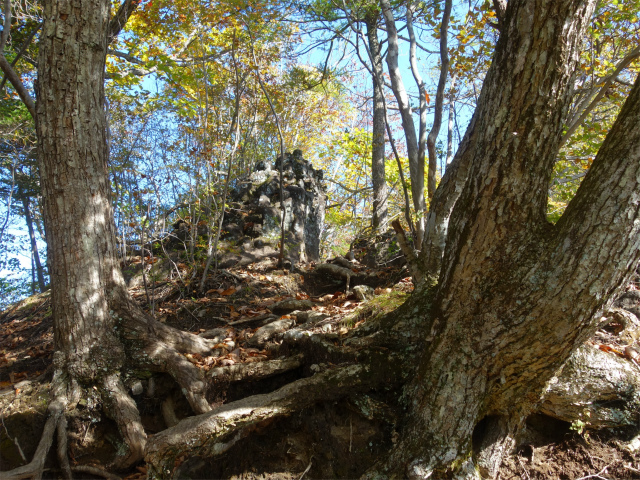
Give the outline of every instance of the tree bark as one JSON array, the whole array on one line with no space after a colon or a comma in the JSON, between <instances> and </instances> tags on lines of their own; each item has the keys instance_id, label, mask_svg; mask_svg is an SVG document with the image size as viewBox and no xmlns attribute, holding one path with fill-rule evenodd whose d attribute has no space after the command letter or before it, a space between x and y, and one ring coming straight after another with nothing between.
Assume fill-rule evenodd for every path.
<instances>
[{"instance_id":1,"label":"tree bark","mask_svg":"<svg viewBox=\"0 0 640 480\"><path fill-rule=\"evenodd\" d=\"M48 240L48 254L51 266L53 312L55 321L56 349L65 352L66 368L79 379L92 382L105 371L113 371L121 367L124 361L124 351L115 331L116 319L110 309L108 292L115 290L124 293L124 282L115 263L115 236L107 169L106 121L104 107L104 73L109 4L100 0L85 0L78 9L68 1L45 2L45 23L39 49L37 93L38 98L36 123L43 196L45 228Z\"/></svg>"},{"instance_id":2,"label":"tree bark","mask_svg":"<svg viewBox=\"0 0 640 480\"><path fill-rule=\"evenodd\" d=\"M104 102L104 76L110 3L103 0L84 0L79 4L63 1L49 1L44 4L44 25L39 48L36 127L44 211L44 220L48 243L57 369L64 371L71 381L86 385L99 385L105 401L115 391L125 403L128 397L118 375L126 359L124 347L118 335L120 311L126 305L127 293L117 262L113 216L107 170L108 156ZM132 438L123 433L131 448L129 461L140 459L146 436L140 428L140 419L135 406L129 405L118 414L126 416L121 428L127 423L133 427Z\"/></svg>"},{"instance_id":3,"label":"tree bark","mask_svg":"<svg viewBox=\"0 0 640 480\"><path fill-rule=\"evenodd\" d=\"M382 90L378 85L377 78L383 79L381 48L377 37L378 19L378 13L376 9L374 13L365 18L369 48L371 54L372 68L376 72L372 75L373 89L373 110L372 133L372 175L373 197L373 213L372 226L374 231L384 233L388 227L388 210L387 206L388 192L385 173L385 107Z\"/></svg>"},{"instance_id":4,"label":"tree bark","mask_svg":"<svg viewBox=\"0 0 640 480\"><path fill-rule=\"evenodd\" d=\"M202 413L211 409L205 399L203 376L180 352L211 353L211 344L207 340L171 329L144 315L129 296L119 266L115 244L115 228L107 167L108 154L104 97L104 73L108 34L115 32L110 23L110 2L106 0L81 0L73 3L67 0L49 0L43 6L44 22L39 51L38 64L36 132L38 137L38 157L43 197L43 211L50 267L55 344L53 388L60 393L57 398L69 408L76 406L65 391L94 387L100 393L105 413L116 422L129 451L116 461L122 467L142 459L146 438L137 408L122 382L121 373L125 367L134 366L169 372L178 382L195 412Z\"/></svg>"},{"instance_id":5,"label":"tree bark","mask_svg":"<svg viewBox=\"0 0 640 480\"><path fill-rule=\"evenodd\" d=\"M427 146L427 135L426 131L427 115L427 93L425 84L419 72L416 52L417 48L417 42L413 26L413 9L416 7L410 1L406 8L406 19L407 31L409 35L409 56L411 71L418 89L419 114L418 159L424 159ZM436 188L436 163L435 156L433 162L429 156L428 175L427 173L428 180L427 191L429 200L433 195Z\"/></svg>"},{"instance_id":6,"label":"tree bark","mask_svg":"<svg viewBox=\"0 0 640 480\"><path fill-rule=\"evenodd\" d=\"M400 71L398 60L399 56L398 35L392 9L388 0L380 0L381 8L387 31L388 48L387 61L392 88L397 101L401 117L403 130L405 135L410 171L412 196L417 218L416 225L416 245L421 245L424 232L424 215L426 211L426 206L424 194L424 176L425 162L424 155L420 158L418 140L412 116L412 111Z\"/></svg>"},{"instance_id":7,"label":"tree bark","mask_svg":"<svg viewBox=\"0 0 640 480\"><path fill-rule=\"evenodd\" d=\"M419 287L408 303L374 325L365 325L339 347L324 338L290 330L283 340L316 347L314 360L321 350L331 354L331 364L350 363L262 396L244 400L209 413L201 375L180 352L208 353L212 349L207 340L177 332L142 315L128 296L118 267L107 171L103 87L109 3L105 0L80 0L72 6L65 1L44 2L45 19L39 63L37 130L52 284L52 298L57 350L54 361L56 394L47 431L55 430L62 410L74 404L81 388L96 387L102 395L105 410L117 423L130 450L121 463L129 465L142 457L147 442L134 401L125 391L119 372L130 362L170 372L179 383L196 413L203 413L153 437L145 454L159 477L172 453L189 454L191 446L211 455L222 452L264 419L293 412L299 405L338 397L355 389L380 386L373 368L418 363L404 394L409 407L402 436L393 452L370 476L429 478L494 476L520 425L536 405L556 371L597 326L605 300L625 282L638 261L640 236L640 78L634 87L576 196L556 226L546 222L545 209L551 172L561 141L561 134L582 39L596 1L511 0L501 18L502 32L475 113L458 152L434 198L433 218L441 220L436 243L439 284ZM382 377L387 384L406 379L392 369ZM43 468L38 454L29 471ZM395 344L393 335L402 341L413 340L415 345Z\"/></svg>"},{"instance_id":8,"label":"tree bark","mask_svg":"<svg viewBox=\"0 0 640 480\"><path fill-rule=\"evenodd\" d=\"M439 283L433 303L422 302L424 329L431 333L416 375L408 390L411 424L387 464L388 473L413 478L438 477L456 470L460 476L494 476L502 455L513 443L513 437L558 368L596 328L604 303L629 277L638 259L640 206L640 80L636 84L576 196L557 226L547 223L545 213L549 180L561 138L562 126L581 43L596 1L555 2L548 0L508 2L502 33L476 109L457 159L457 167L466 166L468 174L452 213ZM427 294L425 289L416 295L416 303Z\"/></svg>"}]
</instances>

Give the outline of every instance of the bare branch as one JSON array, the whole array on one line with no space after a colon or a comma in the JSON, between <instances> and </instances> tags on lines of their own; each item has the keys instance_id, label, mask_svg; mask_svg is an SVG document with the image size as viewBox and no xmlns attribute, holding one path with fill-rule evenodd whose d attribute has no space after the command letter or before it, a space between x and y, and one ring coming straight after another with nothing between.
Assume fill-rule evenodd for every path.
<instances>
[{"instance_id":1,"label":"bare branch","mask_svg":"<svg viewBox=\"0 0 640 480\"><path fill-rule=\"evenodd\" d=\"M11 83L26 106L33 118L35 119L36 115L35 104L31 96L25 87L20 78L2 53L8 39L11 23L11 0L4 0L4 20L2 33L0 35L0 69L4 72L5 76Z\"/></svg>"},{"instance_id":2,"label":"bare branch","mask_svg":"<svg viewBox=\"0 0 640 480\"><path fill-rule=\"evenodd\" d=\"M428 197L430 201L433 197L436 189L436 173L437 167L436 140L439 133L442 121L444 98L444 92L449 70L448 41L448 28L450 16L452 8L452 0L446 0L440 30L440 53L441 63L440 74L436 94L433 125L427 140L427 145L429 157L428 180Z\"/></svg>"},{"instance_id":3,"label":"bare branch","mask_svg":"<svg viewBox=\"0 0 640 480\"><path fill-rule=\"evenodd\" d=\"M3 29L0 35L0 52L2 52L8 40L11 23L11 0L5 0L4 3L4 10L3 8L4 18Z\"/></svg>"},{"instance_id":4,"label":"bare branch","mask_svg":"<svg viewBox=\"0 0 640 480\"><path fill-rule=\"evenodd\" d=\"M40 22L29 34L23 43L15 57L12 61L10 65L14 67L20 58L23 56L35 35L42 26L44 22ZM8 76L5 75L0 82L0 92L5 84ZM2 50L0 47L0 51Z\"/></svg>"},{"instance_id":5,"label":"bare branch","mask_svg":"<svg viewBox=\"0 0 640 480\"><path fill-rule=\"evenodd\" d=\"M637 46L622 59L618 63L613 73L606 77L600 80L597 84L601 85L596 95L591 101L571 123L567 131L563 136L561 140L561 145L565 144L567 140L571 137L588 116L598 104L605 95L608 89L618 76L631 62L640 57L640 46Z\"/></svg>"},{"instance_id":6,"label":"bare branch","mask_svg":"<svg viewBox=\"0 0 640 480\"><path fill-rule=\"evenodd\" d=\"M424 159L427 140L426 128L427 114L426 87L418 69L416 53L417 43L413 25L413 4L409 3L406 9L406 14L407 30L409 34L410 48L410 60L411 72L418 87L419 119L418 154L418 159ZM436 171L435 161L432 169L430 156L428 176L428 195L431 199L435 190L435 169Z\"/></svg>"}]
</instances>

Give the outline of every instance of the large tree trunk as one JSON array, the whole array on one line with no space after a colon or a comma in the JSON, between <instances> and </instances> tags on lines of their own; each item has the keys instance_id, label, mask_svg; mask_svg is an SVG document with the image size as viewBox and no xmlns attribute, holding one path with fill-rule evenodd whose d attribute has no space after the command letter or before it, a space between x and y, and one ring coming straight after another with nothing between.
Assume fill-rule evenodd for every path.
<instances>
[{"instance_id":1,"label":"large tree trunk","mask_svg":"<svg viewBox=\"0 0 640 480\"><path fill-rule=\"evenodd\" d=\"M181 386L194 411L200 414L211 409L204 397L204 383L198 370L178 352L185 351L209 353L212 345L207 340L173 330L145 316L129 297L118 263L115 245L115 229L107 169L108 154L104 105L104 69L108 39L117 33L134 7L130 0L125 1L114 18L110 21L110 2L106 0L44 1L43 12L44 22L39 51L38 65L36 129L51 282L55 341L53 394L55 399L50 405L50 421L64 431L62 412L75 406L84 388L94 388L100 394L105 412L116 422L129 450L116 463L125 466L142 459L146 438L135 403L126 391L120 373L127 367L142 367L171 373ZM41 466L40 453L25 470L37 474ZM48 448L50 429L46 429L41 443L44 456Z\"/></svg>"},{"instance_id":2,"label":"large tree trunk","mask_svg":"<svg viewBox=\"0 0 640 480\"><path fill-rule=\"evenodd\" d=\"M124 352L115 333L115 318L109 311L108 291L112 288L122 288L123 283L115 268L114 235L106 162L107 152L103 90L106 43L106 27L109 16L109 5L102 1L92 1L77 10L68 2L46 2L44 16L47 20L40 45L38 86L37 125L40 170L42 178L45 229L48 235L48 252L51 266L53 309L56 326L56 347L65 353L65 367L83 380L94 380L99 371L119 368L124 360ZM87 366L95 362L97 369Z\"/></svg>"},{"instance_id":3,"label":"large tree trunk","mask_svg":"<svg viewBox=\"0 0 640 480\"><path fill-rule=\"evenodd\" d=\"M636 84L584 182L557 226L547 223L545 212L549 179L559 147L570 86L583 36L596 1L555 2L547 0L509 2L496 52L457 162L469 170L452 213L437 291L418 292L415 299L426 331L431 332L418 372L408 389L411 424L383 470L392 474L414 478L441 478L446 472L457 471L459 476L493 476L525 417L534 408L553 373L595 329L605 301L627 279L638 259L640 205L640 80Z\"/></svg>"},{"instance_id":4,"label":"large tree trunk","mask_svg":"<svg viewBox=\"0 0 640 480\"><path fill-rule=\"evenodd\" d=\"M75 382L106 387L107 380L124 393L124 386L115 379L125 363L125 349L118 336L118 317L126 294L125 285L117 264L113 216L107 170L106 120L104 106L104 76L110 3L103 0L84 0L79 5L64 1L44 3L45 22L39 47L36 120L45 226L48 241L57 368ZM144 443L144 432L136 432L138 452L133 455L139 459ZM128 408L132 423L140 425L134 409Z\"/></svg>"},{"instance_id":5,"label":"large tree trunk","mask_svg":"<svg viewBox=\"0 0 640 480\"><path fill-rule=\"evenodd\" d=\"M605 301L627 278L638 260L640 209L640 79L636 84L578 193L557 225L546 222L545 211L550 174L559 148L570 88L580 46L596 0L512 0L500 22L502 33L474 115L458 153L434 198L433 210L447 219L438 244L441 267L437 286L420 286L409 302L374 325L365 325L339 347L325 338L292 328L283 341L311 349L313 360L326 358L330 371L297 382L268 395L254 397L187 420L149 441L146 455L156 475L171 475L172 455L220 454L263 421L291 413L303 392L312 391L302 404L334 398L356 388L369 388L413 378L404 391L409 406L401 440L385 462L370 473L402 478L431 478L493 476L524 419L538 403L548 381L568 357L594 331ZM81 0L71 8L66 2L46 2L38 88L38 130L47 237L49 241L56 340L54 394L45 433L56 429L63 410L75 402L82 387L99 390L106 410L117 422L130 449L123 463L128 464L140 458L147 442L135 405L123 387L119 372L131 363L170 372L180 384L196 414L208 411L200 376L179 351L210 352L208 341L179 333L143 316L127 295L116 261L113 223L106 170L105 123L102 85L109 1ZM388 370L418 363L417 372ZM38 459L29 469L42 468L42 454ZM23 478L24 469L6 478Z\"/></svg>"},{"instance_id":6,"label":"large tree trunk","mask_svg":"<svg viewBox=\"0 0 640 480\"><path fill-rule=\"evenodd\" d=\"M387 204L388 192L385 173L385 107L382 90L378 87L377 78L383 79L381 48L377 37L378 19L377 9L374 14L369 15L365 20L370 53L372 58L372 67L376 72L372 75L373 87L373 111L372 134L372 175L373 197L373 214L372 226L375 231L384 233L388 226L388 211Z\"/></svg>"}]
</instances>

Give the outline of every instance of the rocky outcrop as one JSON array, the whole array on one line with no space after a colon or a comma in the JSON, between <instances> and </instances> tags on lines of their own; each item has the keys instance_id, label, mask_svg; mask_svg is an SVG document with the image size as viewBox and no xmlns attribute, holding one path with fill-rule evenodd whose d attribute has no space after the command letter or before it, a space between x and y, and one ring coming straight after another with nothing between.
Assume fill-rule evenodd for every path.
<instances>
[{"instance_id":1,"label":"rocky outcrop","mask_svg":"<svg viewBox=\"0 0 640 480\"><path fill-rule=\"evenodd\" d=\"M272 166L260 161L249 176L238 180L236 186L230 193L231 207L227 212L223 228L222 239L226 241L231 251L222 257L220 265L227 267L240 263L250 263L265 257L278 257L282 221L284 209L285 259L293 263L320 260L320 240L324 224L326 194L322 184L323 172L315 169L308 161L304 159L300 150L295 150L293 154L287 153L282 166L283 172L283 199L280 198L279 173L281 157Z\"/></svg>"}]
</instances>

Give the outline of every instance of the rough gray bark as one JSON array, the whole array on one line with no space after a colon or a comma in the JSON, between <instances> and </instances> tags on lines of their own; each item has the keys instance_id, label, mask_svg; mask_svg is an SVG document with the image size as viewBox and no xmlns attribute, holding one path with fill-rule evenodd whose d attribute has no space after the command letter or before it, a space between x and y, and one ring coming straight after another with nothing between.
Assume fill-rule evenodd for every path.
<instances>
[{"instance_id":1,"label":"rough gray bark","mask_svg":"<svg viewBox=\"0 0 640 480\"><path fill-rule=\"evenodd\" d=\"M113 278L114 236L106 162L107 152L104 106L104 67L106 47L106 28L109 16L109 4L95 0L87 3L80 14L68 2L46 2L44 16L47 20L42 33L39 58L37 121L39 164L42 180L45 228L48 234L48 251L51 267L53 312L56 320L56 345L65 355L69 371L83 380L95 380L98 371L105 367L109 370L122 366L124 351L114 334L116 322L109 310L108 299L104 291L104 285L124 285L121 278Z\"/></svg>"},{"instance_id":2,"label":"rough gray bark","mask_svg":"<svg viewBox=\"0 0 640 480\"><path fill-rule=\"evenodd\" d=\"M47 449L61 413L76 406L83 388L95 388L102 400L105 413L117 423L128 451L115 461L118 466L131 465L142 458L146 437L135 402L128 394L120 376L126 365L169 372L179 383L192 408L199 414L211 409L205 399L203 374L178 352L210 353L212 345L208 340L173 330L145 316L129 297L119 266L115 246L115 230L107 169L106 118L104 108L104 72L108 34L117 30L110 21L110 2L106 0L83 0L79 2L59 1L44 1L43 10L44 23L40 43L38 65L36 130L38 138L38 155L52 288L51 298L54 324L55 343L53 393L52 428L44 432L42 443Z\"/></svg>"},{"instance_id":3,"label":"rough gray bark","mask_svg":"<svg viewBox=\"0 0 640 480\"><path fill-rule=\"evenodd\" d=\"M640 415L640 368L630 360L618 356L614 353L602 351L593 345L586 344L577 349L559 372L550 380L544 394L544 399L538 411L545 414L571 423L578 420L583 421L585 428L596 429L637 425Z\"/></svg>"},{"instance_id":4,"label":"rough gray bark","mask_svg":"<svg viewBox=\"0 0 640 480\"><path fill-rule=\"evenodd\" d=\"M625 280L638 259L640 207L640 79L636 84L573 202L555 227L545 221L545 205L551 169L560 144L562 120L568 104L568 93L582 38L596 1L512 0L505 11L502 34L475 113L457 157L445 176L443 190L455 193L439 285L419 288L408 303L376 325L365 325L338 347L329 339L294 328L284 335L284 342L306 346L319 358L345 364L291 384L269 395L252 397L208 413L201 379L180 352L207 353L210 345L205 339L181 334L136 314L116 265L106 177L106 151L101 141L92 141L91 134L104 139L101 81L96 64L104 65L104 42L89 31L95 28L106 33L105 0L86 0L83 8L65 13L66 4L47 4L42 54L43 82L38 93L44 113L37 123L43 157L46 228L57 237L50 248L56 279L65 290L54 291L57 344L55 385L70 387L74 394L60 394L48 431L55 430L61 410L72 404L80 389L78 379L99 389L108 412L118 423L130 448L125 465L145 454L157 476L165 476L165 467L185 453L219 454L261 422L320 400L329 400L353 391L401 381L418 350L423 356L405 392L409 410L400 442L385 463L372 473L401 478L441 478L452 473L459 476L493 476L524 418L535 406L557 369L597 326L603 303ZM180 384L197 414L146 442L132 399L125 393L119 375L126 352L131 362L170 372ZM93 88L89 99L79 86L79 79ZM95 338L94 327L109 338ZM60 315L71 315L76 323L72 324ZM108 359L104 342L112 348Z\"/></svg>"},{"instance_id":5,"label":"rough gray bark","mask_svg":"<svg viewBox=\"0 0 640 480\"><path fill-rule=\"evenodd\" d=\"M107 159L106 122L104 106L104 72L110 4L104 0L85 1L78 10L68 2L46 2L44 6L45 21L40 42L38 66L36 131L38 138L38 155L43 197L45 229L47 233L56 349L59 355L56 367L64 371L75 382L101 385L106 399L111 392L124 392L125 388L114 376L125 364L125 349L117 334L118 319L112 298L116 296L127 298L124 282L118 268L115 246L115 231L106 164ZM134 404L118 413L126 417L122 425L134 426L131 437L124 436L131 447L129 462L139 460L146 439Z\"/></svg>"},{"instance_id":6,"label":"rough gray bark","mask_svg":"<svg viewBox=\"0 0 640 480\"><path fill-rule=\"evenodd\" d=\"M385 173L385 107L382 90L378 85L378 78L383 79L381 50L377 35L378 21L378 12L369 15L364 19L367 31L367 36L372 63L372 68L376 71L372 76L373 90L372 150L372 176L373 198L373 213L372 224L374 231L385 232L388 227L388 211L387 204L388 192Z\"/></svg>"},{"instance_id":7,"label":"rough gray bark","mask_svg":"<svg viewBox=\"0 0 640 480\"><path fill-rule=\"evenodd\" d=\"M477 109L457 158L458 166L470 169L452 213L436 298L429 315L421 312L426 331L432 332L414 380L406 392L410 399L412 425L405 430L404 439L386 463L389 474L417 478L438 477L453 469L465 476L475 476L475 466L491 473L527 414L532 410L555 371L594 330L606 299L627 279L638 259L638 227L640 196L640 80L636 84L579 191L556 227L547 223L545 215L549 178L561 140L562 122L569 100L570 86L583 36L596 3L592 1L554 2L546 0L508 2L502 34L480 96ZM490 441L472 452L471 435L482 420Z\"/></svg>"}]
</instances>

